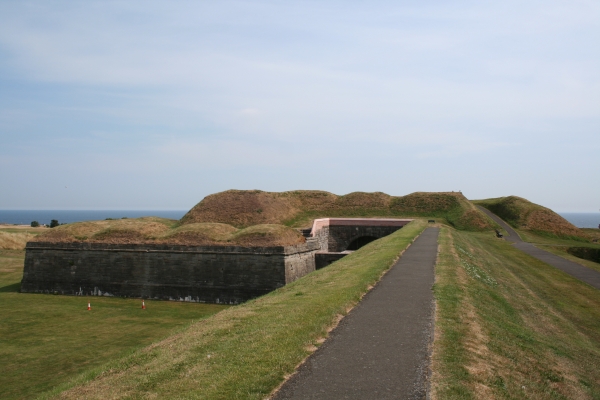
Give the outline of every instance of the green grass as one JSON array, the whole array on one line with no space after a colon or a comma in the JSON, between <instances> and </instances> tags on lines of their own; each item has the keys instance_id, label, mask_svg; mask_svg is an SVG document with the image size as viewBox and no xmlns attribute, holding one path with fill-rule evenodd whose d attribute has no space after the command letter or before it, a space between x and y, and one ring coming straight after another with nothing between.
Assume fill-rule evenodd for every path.
<instances>
[{"instance_id":1,"label":"green grass","mask_svg":"<svg viewBox=\"0 0 600 400\"><path fill-rule=\"evenodd\" d=\"M436 272L435 296L437 304L436 335L434 345L433 369L434 373L432 386L437 399L521 398L550 399L600 399L600 292L562 272L519 251L505 241L497 239L488 234L461 232L445 227L440 236L440 254Z\"/></svg>"},{"instance_id":2,"label":"green grass","mask_svg":"<svg viewBox=\"0 0 600 400\"><path fill-rule=\"evenodd\" d=\"M530 231L519 229L517 231L522 239L523 240L534 244L537 246L551 246L574 247L589 247L600 248L600 244L596 243L589 242L583 241L578 238L562 238L545 235Z\"/></svg>"},{"instance_id":3,"label":"green grass","mask_svg":"<svg viewBox=\"0 0 600 400\"><path fill-rule=\"evenodd\" d=\"M34 235L38 235L45 232L47 228L0 228L0 232L15 233L19 234L28 233Z\"/></svg>"},{"instance_id":4,"label":"green grass","mask_svg":"<svg viewBox=\"0 0 600 400\"><path fill-rule=\"evenodd\" d=\"M0 257L0 398L28 398L47 390L42 397L79 398L151 398L262 399L281 383L301 361L322 343L331 328L386 271L399 254L428 224L418 219L392 235L376 241L335 263L267 295L190 324L189 320L203 317L177 314L201 309L202 305L160 302L151 302L147 313L142 313L136 300L27 295L17 293L23 252L2 251ZM600 399L600 292L560 271L531 257L490 233L464 232L445 226L440 235L440 249L434 289L437 304L433 362L432 390L434 399L526 398L545 399ZM521 232L526 240L555 251L582 242L541 236L529 232ZM86 299L92 299L93 311L85 311Z\"/></svg>"},{"instance_id":5,"label":"green grass","mask_svg":"<svg viewBox=\"0 0 600 400\"><path fill-rule=\"evenodd\" d=\"M147 301L147 310L141 310L141 301L134 299L60 296L18 293L22 276L24 251L0 250L0 399L33 398L84 373L90 373L97 367L112 359L121 357L155 341L170 335L195 321L205 318L228 307L217 305ZM92 303L92 311L87 311L87 301Z\"/></svg>"},{"instance_id":6,"label":"green grass","mask_svg":"<svg viewBox=\"0 0 600 400\"><path fill-rule=\"evenodd\" d=\"M373 242L339 261L258 299L228 309L190 327L171 337L104 366L99 376L82 376L78 385L60 394L61 398L174 398L220 399L262 399L281 383L287 375L292 373L297 365L317 347L327 335L328 329L347 312L393 263L398 256L427 225L426 221L415 221L392 235Z\"/></svg>"},{"instance_id":7,"label":"green grass","mask_svg":"<svg viewBox=\"0 0 600 400\"><path fill-rule=\"evenodd\" d=\"M589 240L585 232L573 225L550 209L516 196L510 196L506 197L496 198L481 200L471 200L473 204L487 208L514 228L524 229L540 236L545 236L549 238L561 238L585 242Z\"/></svg>"},{"instance_id":8,"label":"green grass","mask_svg":"<svg viewBox=\"0 0 600 400\"><path fill-rule=\"evenodd\" d=\"M283 222L283 225L296 228L307 228L312 226L314 219L323 218L389 218L412 219L422 219L424 215L415 215L404 212L397 212L367 209L354 209L350 210L315 211L303 211L298 213L292 218ZM448 224L448 221L442 216L430 216L430 219L434 219L439 223Z\"/></svg>"}]
</instances>

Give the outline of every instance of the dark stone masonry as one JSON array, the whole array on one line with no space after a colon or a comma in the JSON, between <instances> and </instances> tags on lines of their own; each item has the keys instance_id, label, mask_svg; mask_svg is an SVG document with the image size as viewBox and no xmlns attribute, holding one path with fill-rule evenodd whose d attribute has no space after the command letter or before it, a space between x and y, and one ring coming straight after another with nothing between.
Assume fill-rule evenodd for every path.
<instances>
[{"instance_id":1,"label":"dark stone masonry","mask_svg":"<svg viewBox=\"0 0 600 400\"><path fill-rule=\"evenodd\" d=\"M369 224L353 218L354 225L349 225L348 219L315 220L311 234L305 243L287 247L188 246L141 244L65 243L31 242L27 244L24 270L21 291L27 293L53 293L67 295L115 296L199 302L235 304L266 294L291 282L346 255L349 246L360 245L398 230L411 220L398 220L391 227L389 220L369 220ZM375 226L378 222L389 226Z\"/></svg>"}]
</instances>

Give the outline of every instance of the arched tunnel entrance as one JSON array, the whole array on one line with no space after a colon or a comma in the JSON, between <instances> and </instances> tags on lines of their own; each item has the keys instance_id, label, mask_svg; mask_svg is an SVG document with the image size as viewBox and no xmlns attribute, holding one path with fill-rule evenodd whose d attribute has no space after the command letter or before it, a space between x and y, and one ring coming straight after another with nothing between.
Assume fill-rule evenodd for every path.
<instances>
[{"instance_id":1,"label":"arched tunnel entrance","mask_svg":"<svg viewBox=\"0 0 600 400\"><path fill-rule=\"evenodd\" d=\"M315 269L320 269L325 267L342 258L351 252L357 250L373 241L391 234L395 232L413 220L409 219L358 218L323 218L314 220L308 241L313 240L319 242L320 250L314 254ZM306 236L310 232L307 231L302 233Z\"/></svg>"},{"instance_id":2,"label":"arched tunnel entrance","mask_svg":"<svg viewBox=\"0 0 600 400\"><path fill-rule=\"evenodd\" d=\"M347 249L348 250L357 250L362 247L371 242L378 239L377 237L371 236L362 236L353 240L349 245Z\"/></svg>"}]
</instances>

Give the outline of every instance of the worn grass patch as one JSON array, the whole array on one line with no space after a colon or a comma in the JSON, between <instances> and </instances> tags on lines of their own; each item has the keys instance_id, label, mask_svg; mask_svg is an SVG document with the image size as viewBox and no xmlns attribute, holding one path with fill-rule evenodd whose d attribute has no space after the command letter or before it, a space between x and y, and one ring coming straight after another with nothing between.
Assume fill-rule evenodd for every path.
<instances>
[{"instance_id":1,"label":"worn grass patch","mask_svg":"<svg viewBox=\"0 0 600 400\"><path fill-rule=\"evenodd\" d=\"M506 242L484 234L455 231L445 227L441 232L439 262L436 268L435 294L437 303L436 330L434 345L432 390L435 399L525 398L546 399L600 399L600 292L562 272L539 261L516 249Z\"/></svg>"},{"instance_id":2,"label":"worn grass patch","mask_svg":"<svg viewBox=\"0 0 600 400\"><path fill-rule=\"evenodd\" d=\"M282 288L260 298L231 308L193 325L177 334L109 364L98 370L96 375L81 376L75 386L56 396L65 399L94 398L184 398L209 399L262 399L281 383L326 337L330 328L357 303L364 294L393 263L398 256L427 225L425 221L414 221L393 234L373 242L330 266L310 274Z\"/></svg>"},{"instance_id":3,"label":"worn grass patch","mask_svg":"<svg viewBox=\"0 0 600 400\"><path fill-rule=\"evenodd\" d=\"M111 298L43 295L19 293L24 261L24 251L0 250L0 399L35 398L42 393L67 382L84 372L93 373L95 368L169 335L175 331L226 308L221 305L146 301L147 309L141 310L140 300ZM92 311L87 311L87 301L92 303Z\"/></svg>"}]
</instances>

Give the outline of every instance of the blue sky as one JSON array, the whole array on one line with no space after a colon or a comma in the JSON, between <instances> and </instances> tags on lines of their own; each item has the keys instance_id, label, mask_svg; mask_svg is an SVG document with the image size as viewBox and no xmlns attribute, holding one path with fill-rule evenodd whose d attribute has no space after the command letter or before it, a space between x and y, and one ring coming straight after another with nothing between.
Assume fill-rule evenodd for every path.
<instances>
[{"instance_id":1,"label":"blue sky","mask_svg":"<svg viewBox=\"0 0 600 400\"><path fill-rule=\"evenodd\" d=\"M470 199L517 195L559 211L597 212L600 208L600 3L596 1L470 1L322 1L116 2L4 1L0 8L0 209L189 209L208 194L233 188L269 190L319 189L341 194L356 191L381 191L398 196L417 191L461 191Z\"/></svg>"}]
</instances>

